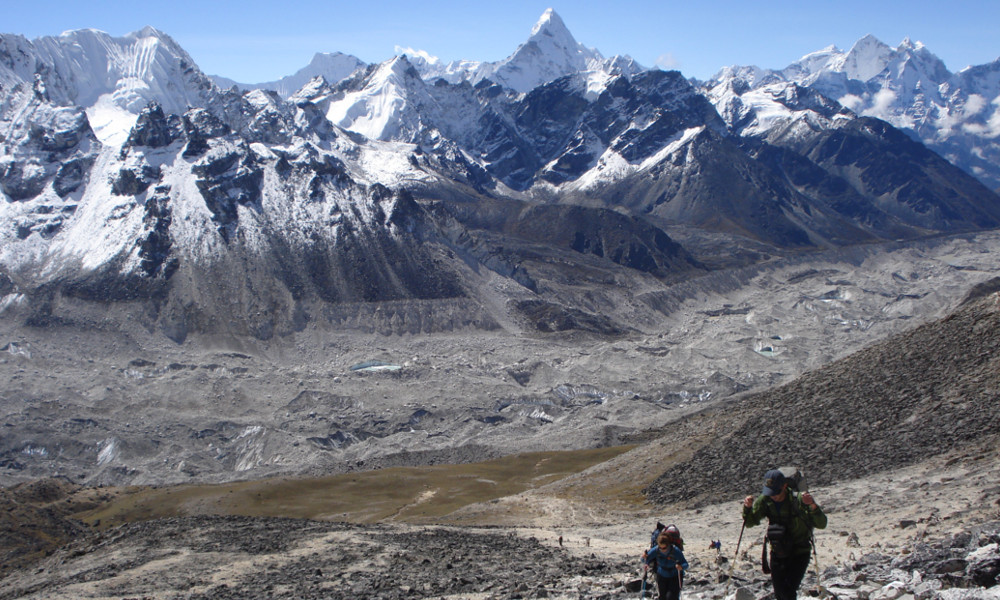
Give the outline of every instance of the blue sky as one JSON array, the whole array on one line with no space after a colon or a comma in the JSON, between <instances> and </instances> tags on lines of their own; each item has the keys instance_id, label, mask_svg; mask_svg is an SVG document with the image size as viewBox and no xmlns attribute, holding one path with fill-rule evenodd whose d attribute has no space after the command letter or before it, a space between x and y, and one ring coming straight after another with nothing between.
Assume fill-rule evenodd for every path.
<instances>
[{"instance_id":1,"label":"blue sky","mask_svg":"<svg viewBox=\"0 0 1000 600\"><path fill-rule=\"evenodd\" d=\"M804 55L832 44L844 50L869 32L893 47L907 37L922 42L954 72L968 65L988 63L1000 57L1000 0L921 0L759 1L589 0L536 2L528 0L479 1L278 1L175 0L168 2L49 0L6 0L0 22L0 32L22 34L30 39L80 28L95 28L117 36L151 25L170 35L183 46L205 72L247 83L275 80L306 65L316 52L345 52L371 63L391 58L397 46L424 50L445 60L464 59L494 61L506 57L523 41L546 8L554 8L578 41L607 55L628 54L647 67L655 65L678 69L688 77L708 78L721 67L734 64L782 68Z\"/></svg>"}]
</instances>

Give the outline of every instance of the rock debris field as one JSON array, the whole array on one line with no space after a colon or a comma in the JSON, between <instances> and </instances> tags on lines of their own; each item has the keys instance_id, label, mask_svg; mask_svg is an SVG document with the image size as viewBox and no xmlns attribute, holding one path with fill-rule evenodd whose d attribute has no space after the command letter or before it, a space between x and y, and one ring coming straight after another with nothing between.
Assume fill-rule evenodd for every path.
<instances>
[{"instance_id":1,"label":"rock debris field","mask_svg":"<svg viewBox=\"0 0 1000 600\"><path fill-rule=\"evenodd\" d=\"M624 556L610 557L587 546L584 538L567 538L561 547L556 540L517 535L511 530L496 529L420 528L386 525L366 527L306 520L232 517L183 517L134 524L86 537L64 547L32 569L0 580L0 599L28 598L215 599L439 598L502 599L531 598L622 598L639 596L641 586L637 561ZM998 597L1000 521L935 542L917 544L894 556L886 552L868 552L849 564L824 568L821 579L822 589L835 597L877 600L941 598L952 600ZM731 581L724 556L712 562L695 557L683 597L752 599L768 597L769 581L754 568L752 559L742 560ZM816 576L811 571L803 587L805 594L816 595Z\"/></svg>"}]
</instances>

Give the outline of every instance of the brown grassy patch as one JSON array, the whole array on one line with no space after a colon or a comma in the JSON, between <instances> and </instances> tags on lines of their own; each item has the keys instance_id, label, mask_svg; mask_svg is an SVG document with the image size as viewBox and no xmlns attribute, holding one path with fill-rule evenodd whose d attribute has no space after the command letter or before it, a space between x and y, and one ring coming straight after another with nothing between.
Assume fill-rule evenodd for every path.
<instances>
[{"instance_id":1,"label":"brown grassy patch","mask_svg":"<svg viewBox=\"0 0 1000 600\"><path fill-rule=\"evenodd\" d=\"M316 478L277 478L217 485L189 485L153 488L131 488L98 508L75 515L79 519L102 528L126 522L181 515L216 514L293 517L367 523L388 520L429 523L465 506L509 496L556 481L622 454L632 447L614 447L577 451L528 453L472 464L401 467Z\"/></svg>"}]
</instances>

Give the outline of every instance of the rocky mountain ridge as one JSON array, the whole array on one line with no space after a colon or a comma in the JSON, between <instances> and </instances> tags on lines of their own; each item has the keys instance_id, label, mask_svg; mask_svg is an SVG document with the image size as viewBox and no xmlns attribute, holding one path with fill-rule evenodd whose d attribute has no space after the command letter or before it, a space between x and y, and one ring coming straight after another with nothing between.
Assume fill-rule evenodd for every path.
<instances>
[{"instance_id":1,"label":"rocky mountain ridge","mask_svg":"<svg viewBox=\"0 0 1000 600\"><path fill-rule=\"evenodd\" d=\"M996 167L997 144L995 127L997 122L996 100L1000 95L1000 62L969 66L953 73L922 43L906 39L894 49L873 36L869 35L857 41L848 52L830 47L808 55L783 69L765 69L753 66L736 66L724 68L705 85L716 96L720 88L730 88L737 97L793 84L814 90L859 115L879 118L899 128L994 190L1000 187L1000 174Z\"/></svg>"}]
</instances>

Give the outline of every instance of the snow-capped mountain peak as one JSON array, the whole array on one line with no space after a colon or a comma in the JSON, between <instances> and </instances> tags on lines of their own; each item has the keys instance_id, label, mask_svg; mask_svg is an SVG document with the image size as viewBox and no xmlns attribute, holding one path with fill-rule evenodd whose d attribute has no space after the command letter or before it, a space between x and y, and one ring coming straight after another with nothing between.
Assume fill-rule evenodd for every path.
<instances>
[{"instance_id":1,"label":"snow-capped mountain peak","mask_svg":"<svg viewBox=\"0 0 1000 600\"><path fill-rule=\"evenodd\" d=\"M577 43L561 18L552 8L547 8L532 29L530 39L534 39L540 36L546 36L570 42L571 45Z\"/></svg>"},{"instance_id":2,"label":"snow-capped mountain peak","mask_svg":"<svg viewBox=\"0 0 1000 600\"><path fill-rule=\"evenodd\" d=\"M354 56L338 52L331 53L316 53L308 65L293 74L274 81L250 84L240 83L224 77L212 76L212 78L220 88L228 89L234 85L245 90L262 89L275 91L284 98L288 98L316 77L321 77L328 82L336 83L345 79L366 65L361 60Z\"/></svg>"},{"instance_id":3,"label":"snow-capped mountain peak","mask_svg":"<svg viewBox=\"0 0 1000 600\"><path fill-rule=\"evenodd\" d=\"M178 44L167 34L150 25L146 25L140 30L126 34L123 38L130 39L135 39L154 38L170 47L171 51L179 55L187 55L183 48Z\"/></svg>"},{"instance_id":4,"label":"snow-capped mountain peak","mask_svg":"<svg viewBox=\"0 0 1000 600\"><path fill-rule=\"evenodd\" d=\"M345 93L343 97L329 105L327 117L334 124L361 134L371 139L386 140L397 139L410 130L409 115L420 101L410 96L421 94L424 85L419 75L405 55L400 55L383 63L376 68L362 81L359 89Z\"/></svg>"},{"instance_id":5,"label":"snow-capped mountain peak","mask_svg":"<svg viewBox=\"0 0 1000 600\"><path fill-rule=\"evenodd\" d=\"M832 70L843 72L851 79L867 81L876 76L884 70L894 53L892 48L879 40L875 36L868 34L856 42L848 52L838 61L832 64Z\"/></svg>"},{"instance_id":6,"label":"snow-capped mountain peak","mask_svg":"<svg viewBox=\"0 0 1000 600\"><path fill-rule=\"evenodd\" d=\"M556 12L551 8L546 10L533 28L529 40L520 45L511 56L498 63L487 77L505 86L522 93L567 74L600 69L604 59L597 50L588 48L577 42Z\"/></svg>"},{"instance_id":7,"label":"snow-capped mountain peak","mask_svg":"<svg viewBox=\"0 0 1000 600\"><path fill-rule=\"evenodd\" d=\"M968 68L956 73L950 72L942 60L921 42L907 37L894 49L871 34L859 39L846 54L831 46L806 56L782 70L767 70L752 66L733 67L720 71L708 84L710 96L731 124L744 116L733 107L746 107L756 95L734 102L732 97L779 82L791 82L817 91L861 116L879 118L907 131L953 163L995 189L1000 187L1000 171L997 167L1000 149L1000 62Z\"/></svg>"},{"instance_id":8,"label":"snow-capped mountain peak","mask_svg":"<svg viewBox=\"0 0 1000 600\"><path fill-rule=\"evenodd\" d=\"M427 51L415 49L408 47L397 46L394 47L396 55L405 55L414 65L419 64L427 66L429 68L435 68L442 64L439 57L432 55Z\"/></svg>"},{"instance_id":9,"label":"snow-capped mountain peak","mask_svg":"<svg viewBox=\"0 0 1000 600\"><path fill-rule=\"evenodd\" d=\"M795 71L796 77L791 76L788 78L803 78L811 75L829 67L832 62L842 58L844 53L834 45L830 45L821 50L807 54L797 61L788 67L785 71L790 74Z\"/></svg>"},{"instance_id":10,"label":"snow-capped mountain peak","mask_svg":"<svg viewBox=\"0 0 1000 600\"><path fill-rule=\"evenodd\" d=\"M93 131L103 143L115 145L124 142L138 114L152 101L169 113L179 114L191 107L204 107L212 102L216 89L191 58L172 38L150 26L117 38L93 28L69 31L57 36L43 37L29 42L21 36L0 35L0 83L11 89L31 86L45 101L64 106L75 105L87 111Z\"/></svg>"},{"instance_id":11,"label":"snow-capped mountain peak","mask_svg":"<svg viewBox=\"0 0 1000 600\"><path fill-rule=\"evenodd\" d=\"M523 93L567 75L591 74L586 78L599 81L614 73L630 75L645 70L628 56L618 56L607 60L595 49L591 49L576 41L559 15L551 8L545 11L532 29L528 40L518 46L509 57L494 63L485 63L469 60L454 61L443 65L438 58L424 51L397 48L397 52L405 52L425 80L440 78L451 83L469 81L474 84L487 79L518 92ZM588 83L588 87L596 87Z\"/></svg>"}]
</instances>

